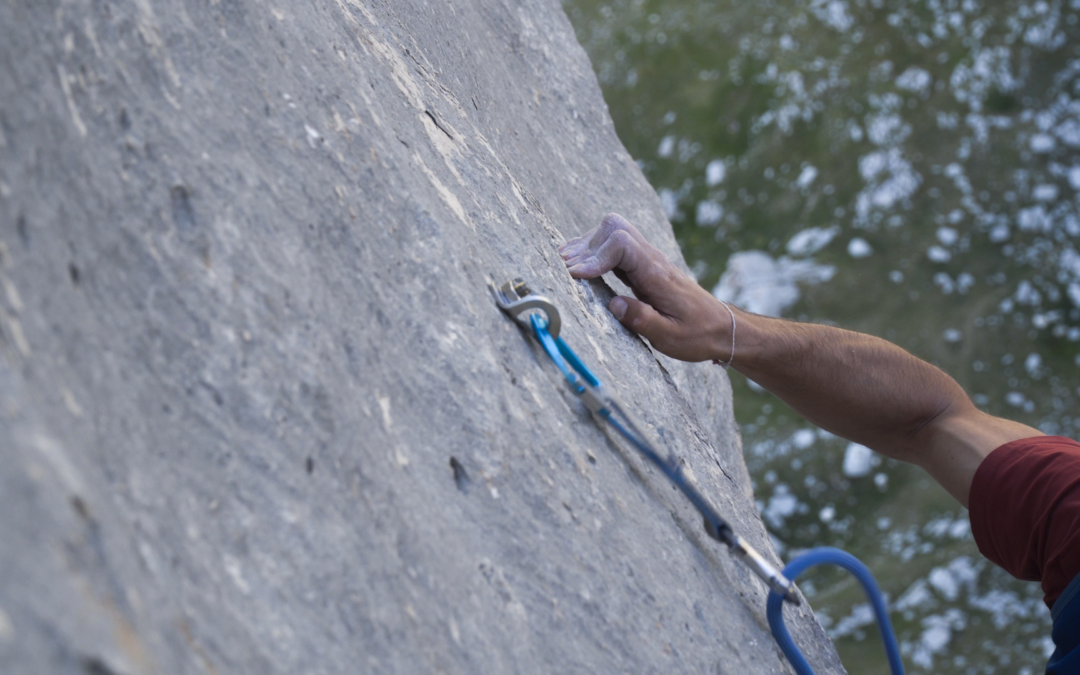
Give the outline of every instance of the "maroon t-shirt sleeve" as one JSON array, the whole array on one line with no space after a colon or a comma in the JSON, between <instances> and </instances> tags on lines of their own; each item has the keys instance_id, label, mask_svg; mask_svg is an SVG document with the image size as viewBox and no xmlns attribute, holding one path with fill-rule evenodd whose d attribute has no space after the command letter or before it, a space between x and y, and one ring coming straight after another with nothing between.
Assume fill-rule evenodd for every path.
<instances>
[{"instance_id":1,"label":"maroon t-shirt sleeve","mask_svg":"<svg viewBox=\"0 0 1080 675\"><path fill-rule=\"evenodd\" d=\"M982 554L1020 580L1041 581L1046 603L1050 608L1080 571L1080 443L1061 436L1043 436L1013 441L995 449L978 467L970 490L969 505L973 536Z\"/></svg>"}]
</instances>

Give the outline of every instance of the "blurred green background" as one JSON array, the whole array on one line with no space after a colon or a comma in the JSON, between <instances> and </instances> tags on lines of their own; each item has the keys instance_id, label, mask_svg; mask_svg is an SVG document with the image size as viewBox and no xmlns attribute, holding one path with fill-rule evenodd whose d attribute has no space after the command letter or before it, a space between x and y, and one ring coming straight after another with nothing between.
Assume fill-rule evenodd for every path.
<instances>
[{"instance_id":1,"label":"blurred green background","mask_svg":"<svg viewBox=\"0 0 1080 675\"><path fill-rule=\"evenodd\" d=\"M1080 0L1026 2L978 0L767 0L752 2L693 0L562 0L592 61L620 136L657 190L688 261L702 285L752 311L841 326L885 337L943 368L962 384L981 408L1052 432L1077 437L1080 372L1080 155ZM1016 581L978 555L964 509L919 470L884 459L812 427L775 399L732 371L737 414L760 508L783 558L812 545L838 545L864 559L890 597L907 667L914 673L1040 673L1051 651L1049 614L1038 585ZM802 584L850 672L888 672L868 607L853 579L826 571Z\"/></svg>"}]
</instances>

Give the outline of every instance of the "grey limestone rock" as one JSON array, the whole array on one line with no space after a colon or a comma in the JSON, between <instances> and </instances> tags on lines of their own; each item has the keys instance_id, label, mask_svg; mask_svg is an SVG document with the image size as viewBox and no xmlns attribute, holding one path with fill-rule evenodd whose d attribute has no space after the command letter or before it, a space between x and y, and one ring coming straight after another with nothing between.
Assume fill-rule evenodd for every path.
<instances>
[{"instance_id":1,"label":"grey limestone rock","mask_svg":"<svg viewBox=\"0 0 1080 675\"><path fill-rule=\"evenodd\" d=\"M594 422L527 336L496 309L487 285L519 275L559 303L567 339L615 390L652 437L687 464L701 487L747 539L776 558L754 506L722 369L667 361L620 327L604 308L616 282L570 280L555 247L618 209L675 259L682 260L658 200L615 134L593 74L556 0L340 0L322 3L243 0L7 0L0 4L0 664L3 673L482 673L661 672L772 673L789 669L767 632L764 586L705 533L697 516L656 470ZM806 606L789 614L797 637L823 672L841 671L832 647Z\"/></svg>"}]
</instances>

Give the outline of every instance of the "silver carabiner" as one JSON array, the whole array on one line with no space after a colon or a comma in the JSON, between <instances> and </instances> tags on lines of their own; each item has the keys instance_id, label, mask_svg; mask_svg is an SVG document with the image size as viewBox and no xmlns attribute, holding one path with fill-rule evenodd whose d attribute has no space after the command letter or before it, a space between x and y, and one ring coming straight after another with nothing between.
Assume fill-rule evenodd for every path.
<instances>
[{"instance_id":1,"label":"silver carabiner","mask_svg":"<svg viewBox=\"0 0 1080 675\"><path fill-rule=\"evenodd\" d=\"M550 299L533 293L522 279L518 278L511 282L507 282L500 288L490 287L495 297L498 307L505 312L518 323L527 329L532 329L527 316L531 310L540 310L545 314L547 321L547 329L553 339L558 338L561 327L561 320L558 310Z\"/></svg>"}]
</instances>

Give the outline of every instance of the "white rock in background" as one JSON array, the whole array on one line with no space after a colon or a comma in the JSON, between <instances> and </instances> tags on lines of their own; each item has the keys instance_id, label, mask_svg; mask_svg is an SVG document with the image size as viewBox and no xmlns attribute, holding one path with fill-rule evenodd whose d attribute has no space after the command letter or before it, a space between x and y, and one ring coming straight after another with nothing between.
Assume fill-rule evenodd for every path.
<instances>
[{"instance_id":1,"label":"white rock in background","mask_svg":"<svg viewBox=\"0 0 1080 675\"><path fill-rule=\"evenodd\" d=\"M927 606L933 601L933 597L929 590L925 581L920 579L915 582L905 591L901 595L896 602L894 606L896 610L901 612L911 609Z\"/></svg>"},{"instance_id":2,"label":"white rock in background","mask_svg":"<svg viewBox=\"0 0 1080 675\"><path fill-rule=\"evenodd\" d=\"M784 257L777 260L762 251L746 251L733 254L728 261L727 268L713 292L716 297L724 301L733 303L749 311L769 316L779 316L800 298L798 283L818 284L830 280L835 274L835 267L816 263L811 260L794 260Z\"/></svg>"},{"instance_id":3,"label":"white rock in background","mask_svg":"<svg viewBox=\"0 0 1080 675\"><path fill-rule=\"evenodd\" d=\"M1076 307L1080 308L1080 284L1073 282L1068 285L1067 294L1069 298Z\"/></svg>"},{"instance_id":4,"label":"white rock in background","mask_svg":"<svg viewBox=\"0 0 1080 675\"><path fill-rule=\"evenodd\" d=\"M1041 369L1042 365L1042 357L1037 353L1031 353L1026 357L1024 365L1028 374L1033 377L1037 375Z\"/></svg>"},{"instance_id":5,"label":"white rock in background","mask_svg":"<svg viewBox=\"0 0 1080 675\"><path fill-rule=\"evenodd\" d=\"M868 475L871 469L873 461L873 451L868 447L852 442L847 447L845 451L842 467L843 474L849 477L862 477Z\"/></svg>"},{"instance_id":6,"label":"white rock in background","mask_svg":"<svg viewBox=\"0 0 1080 675\"><path fill-rule=\"evenodd\" d=\"M859 160L859 171L867 185L856 198L855 211L857 221L864 221L872 210L879 209L886 210L912 196L922 182L922 176L915 171L910 161L904 158L900 148L892 147L870 153Z\"/></svg>"},{"instance_id":7,"label":"white rock in background","mask_svg":"<svg viewBox=\"0 0 1080 675\"><path fill-rule=\"evenodd\" d=\"M918 93L922 93L928 90L932 79L929 72L917 67L909 67L896 79L895 83L898 88Z\"/></svg>"},{"instance_id":8,"label":"white rock in background","mask_svg":"<svg viewBox=\"0 0 1080 675\"><path fill-rule=\"evenodd\" d=\"M948 262L951 258L951 253L942 247L936 245L930 247L927 251L927 255L930 260L934 262L941 263Z\"/></svg>"},{"instance_id":9,"label":"white rock in background","mask_svg":"<svg viewBox=\"0 0 1080 675\"><path fill-rule=\"evenodd\" d=\"M697 204L696 211L696 224L700 226L709 226L718 224L723 217L725 212L723 206L712 200L702 200Z\"/></svg>"},{"instance_id":10,"label":"white rock in background","mask_svg":"<svg viewBox=\"0 0 1080 675\"><path fill-rule=\"evenodd\" d=\"M1068 169L1067 177L1071 187L1075 190L1080 190L1080 166L1075 166Z\"/></svg>"},{"instance_id":11,"label":"white rock in background","mask_svg":"<svg viewBox=\"0 0 1080 675\"><path fill-rule=\"evenodd\" d=\"M1067 119L1055 128L1054 133L1065 144L1072 147L1080 147L1080 123L1075 119Z\"/></svg>"},{"instance_id":12,"label":"white rock in background","mask_svg":"<svg viewBox=\"0 0 1080 675\"><path fill-rule=\"evenodd\" d=\"M828 523L832 521L835 517L835 508L831 505L822 508L819 512L819 519L823 522Z\"/></svg>"},{"instance_id":13,"label":"white rock in background","mask_svg":"<svg viewBox=\"0 0 1080 675\"><path fill-rule=\"evenodd\" d=\"M959 239L959 235L956 229L948 227L941 227L937 229L936 234L938 241L945 246L950 246L956 243Z\"/></svg>"},{"instance_id":14,"label":"white rock in background","mask_svg":"<svg viewBox=\"0 0 1080 675\"><path fill-rule=\"evenodd\" d=\"M1021 407L1025 404L1026 400L1025 396L1021 392L1015 391L1011 391L1006 394L1006 402L1010 405L1016 407Z\"/></svg>"},{"instance_id":15,"label":"white rock in background","mask_svg":"<svg viewBox=\"0 0 1080 675\"><path fill-rule=\"evenodd\" d=\"M1030 140L1030 147L1033 152L1040 153L1050 153L1056 146L1056 141L1054 137L1048 134L1040 133L1032 136Z\"/></svg>"},{"instance_id":16,"label":"white rock in background","mask_svg":"<svg viewBox=\"0 0 1080 675\"><path fill-rule=\"evenodd\" d=\"M706 182L709 187L722 183L726 175L726 163L722 160L714 160L709 162L706 168Z\"/></svg>"},{"instance_id":17,"label":"white rock in background","mask_svg":"<svg viewBox=\"0 0 1080 675\"><path fill-rule=\"evenodd\" d=\"M662 158L667 158L672 155L675 145L676 137L669 135L662 138L657 151L657 155Z\"/></svg>"},{"instance_id":18,"label":"white rock in background","mask_svg":"<svg viewBox=\"0 0 1080 675\"><path fill-rule=\"evenodd\" d=\"M782 484L777 486L776 491L770 499L762 514L769 523L775 527L782 527L787 518L794 515L799 505L798 499L788 491L787 486Z\"/></svg>"},{"instance_id":19,"label":"white rock in background","mask_svg":"<svg viewBox=\"0 0 1080 675\"><path fill-rule=\"evenodd\" d=\"M901 117L894 113L869 116L866 131L871 142L877 145L895 145L902 142L911 132L911 126L905 123Z\"/></svg>"},{"instance_id":20,"label":"white rock in background","mask_svg":"<svg viewBox=\"0 0 1080 675\"><path fill-rule=\"evenodd\" d=\"M957 598L959 590L959 584L950 571L941 567L933 569L928 577L929 583L944 596L947 600L952 601Z\"/></svg>"},{"instance_id":21,"label":"white rock in background","mask_svg":"<svg viewBox=\"0 0 1080 675\"><path fill-rule=\"evenodd\" d=\"M863 258L869 256L873 251L869 244L862 238L857 237L850 240L847 250L849 255L855 258Z\"/></svg>"},{"instance_id":22,"label":"white rock in background","mask_svg":"<svg viewBox=\"0 0 1080 675\"><path fill-rule=\"evenodd\" d=\"M840 0L814 0L810 5L810 9L821 22L840 32L847 32L854 23L854 18L849 14L847 3Z\"/></svg>"},{"instance_id":23,"label":"white rock in background","mask_svg":"<svg viewBox=\"0 0 1080 675\"><path fill-rule=\"evenodd\" d=\"M684 214L679 210L678 205L679 199L677 193L667 188L661 188L658 193L662 207L668 219L671 221L681 220Z\"/></svg>"},{"instance_id":24,"label":"white rock in background","mask_svg":"<svg viewBox=\"0 0 1080 675\"><path fill-rule=\"evenodd\" d=\"M791 442L796 449L803 450L807 449L814 443L816 436L813 430L808 428L797 430L791 437Z\"/></svg>"},{"instance_id":25,"label":"white rock in background","mask_svg":"<svg viewBox=\"0 0 1080 675\"><path fill-rule=\"evenodd\" d=\"M808 165L801 172L795 182L798 187L804 189L809 187L817 177L818 171L814 166Z\"/></svg>"},{"instance_id":26,"label":"white rock in background","mask_svg":"<svg viewBox=\"0 0 1080 675\"><path fill-rule=\"evenodd\" d=\"M1058 198L1059 192L1058 186L1053 184L1042 184L1032 188L1032 196L1036 201L1050 202L1054 201Z\"/></svg>"},{"instance_id":27,"label":"white rock in background","mask_svg":"<svg viewBox=\"0 0 1080 675\"><path fill-rule=\"evenodd\" d=\"M813 227L802 230L792 237L786 245L787 250L790 254L798 256L807 256L817 252L829 244L841 230L838 226L832 226L828 228Z\"/></svg>"}]
</instances>

